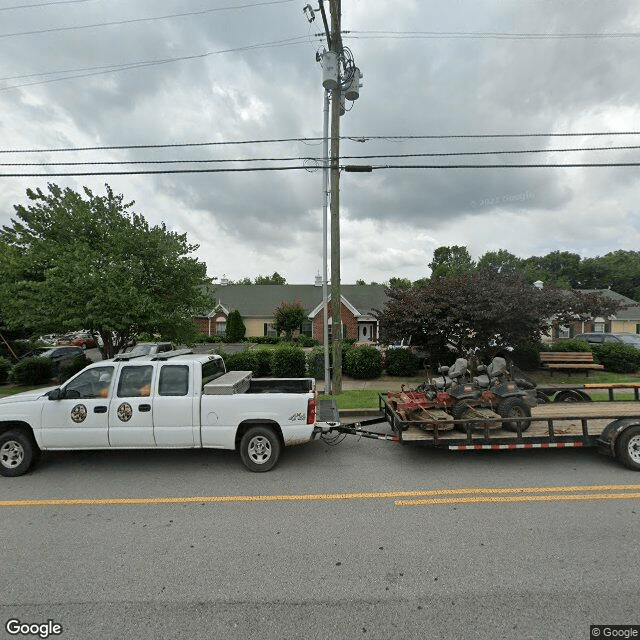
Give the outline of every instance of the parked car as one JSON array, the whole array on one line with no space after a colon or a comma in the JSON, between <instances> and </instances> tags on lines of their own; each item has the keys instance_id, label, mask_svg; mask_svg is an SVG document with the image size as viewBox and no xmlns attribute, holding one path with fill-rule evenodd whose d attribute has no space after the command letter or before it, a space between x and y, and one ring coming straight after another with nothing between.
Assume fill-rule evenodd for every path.
<instances>
[{"instance_id":1,"label":"parked car","mask_svg":"<svg viewBox=\"0 0 640 640\"><path fill-rule=\"evenodd\" d=\"M38 341L46 345L55 346L59 338L59 336L55 334L48 334L38 337Z\"/></svg>"},{"instance_id":2,"label":"parked car","mask_svg":"<svg viewBox=\"0 0 640 640\"><path fill-rule=\"evenodd\" d=\"M132 347L128 347L123 351L131 356L148 356L160 353L174 350L174 345L170 342L141 342Z\"/></svg>"},{"instance_id":3,"label":"parked car","mask_svg":"<svg viewBox=\"0 0 640 640\"><path fill-rule=\"evenodd\" d=\"M640 350L640 335L638 334L622 332L618 333L611 333L593 332L591 333L583 333L575 335L574 339L584 340L591 344L599 344L620 343L632 346Z\"/></svg>"},{"instance_id":4,"label":"parked car","mask_svg":"<svg viewBox=\"0 0 640 640\"><path fill-rule=\"evenodd\" d=\"M91 333L82 331L84 332L79 332L67 334L58 340L56 344L58 345L73 346L77 346L83 349L90 348L94 348L98 346L98 344L95 338Z\"/></svg>"},{"instance_id":5,"label":"parked car","mask_svg":"<svg viewBox=\"0 0 640 640\"><path fill-rule=\"evenodd\" d=\"M76 358L84 356L84 351L81 347L73 346L58 346L49 348L45 347L32 350L25 354L22 358L33 357L39 357L50 358L56 365L65 366L71 364Z\"/></svg>"}]
</instances>

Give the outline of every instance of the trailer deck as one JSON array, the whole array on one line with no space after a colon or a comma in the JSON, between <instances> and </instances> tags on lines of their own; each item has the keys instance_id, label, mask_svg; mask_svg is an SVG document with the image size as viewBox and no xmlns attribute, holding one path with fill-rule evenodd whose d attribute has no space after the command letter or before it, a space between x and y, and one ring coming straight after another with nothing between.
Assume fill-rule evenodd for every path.
<instances>
[{"instance_id":1,"label":"trailer deck","mask_svg":"<svg viewBox=\"0 0 640 640\"><path fill-rule=\"evenodd\" d=\"M633 470L640 471L640 402L614 402L545 404L532 408L531 417L503 418L489 410L481 410L461 419L447 418L438 415L437 419L429 418L428 412L423 413L420 420L409 421L401 417L387 400L386 394L379 393L380 416L350 424L332 425L329 430L361 437L405 443L419 443L430 447L461 451L470 450L501 450L597 447L601 453L614 457L622 464ZM368 426L385 422L390 425L392 433L369 431Z\"/></svg>"}]
</instances>

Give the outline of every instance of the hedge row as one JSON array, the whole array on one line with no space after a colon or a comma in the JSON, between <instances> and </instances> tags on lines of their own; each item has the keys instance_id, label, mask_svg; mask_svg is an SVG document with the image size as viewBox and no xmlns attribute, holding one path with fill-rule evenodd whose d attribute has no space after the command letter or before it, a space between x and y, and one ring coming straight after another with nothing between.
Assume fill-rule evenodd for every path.
<instances>
[{"instance_id":1,"label":"hedge row","mask_svg":"<svg viewBox=\"0 0 640 640\"><path fill-rule=\"evenodd\" d=\"M591 345L587 341L576 339L564 339L549 345L535 345L531 344L520 346L511 353L512 359L521 369L530 370L540 368L539 352L593 352L594 362L604 365L605 371L619 373L630 373L640 370L640 351L633 346L620 343L609 343L597 345Z\"/></svg>"},{"instance_id":2,"label":"hedge row","mask_svg":"<svg viewBox=\"0 0 640 640\"><path fill-rule=\"evenodd\" d=\"M49 358L37 357L24 358L13 365L5 358L0 357L0 384L4 384L9 381L19 385L38 385L46 383L55 378L58 383L64 382L92 362L85 356L79 356L70 365L58 366Z\"/></svg>"}]
</instances>

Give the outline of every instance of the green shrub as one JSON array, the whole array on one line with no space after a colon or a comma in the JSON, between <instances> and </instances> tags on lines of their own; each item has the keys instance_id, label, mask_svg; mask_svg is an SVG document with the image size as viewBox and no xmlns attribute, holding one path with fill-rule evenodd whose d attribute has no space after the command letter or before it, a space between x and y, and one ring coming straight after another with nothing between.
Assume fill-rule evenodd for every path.
<instances>
[{"instance_id":1,"label":"green shrub","mask_svg":"<svg viewBox=\"0 0 640 640\"><path fill-rule=\"evenodd\" d=\"M252 371L254 375L258 375L259 369L259 364L255 356L255 352L251 350L245 349L245 350L229 355L221 354L223 357L227 371Z\"/></svg>"},{"instance_id":2,"label":"green shrub","mask_svg":"<svg viewBox=\"0 0 640 640\"><path fill-rule=\"evenodd\" d=\"M607 344L592 345L592 350L598 362L604 366L606 371L620 373L631 373L640 370L640 351L633 346L620 343L605 343Z\"/></svg>"},{"instance_id":3,"label":"green shrub","mask_svg":"<svg viewBox=\"0 0 640 640\"><path fill-rule=\"evenodd\" d=\"M299 335L296 342L299 347L314 347L320 345L319 341L309 336L305 335Z\"/></svg>"},{"instance_id":4,"label":"green shrub","mask_svg":"<svg viewBox=\"0 0 640 640\"><path fill-rule=\"evenodd\" d=\"M379 377L382 372L382 362L381 353L371 346L365 346L361 347L351 347L346 352L343 363L343 368L348 375L354 378L361 379L373 379Z\"/></svg>"},{"instance_id":5,"label":"green shrub","mask_svg":"<svg viewBox=\"0 0 640 640\"><path fill-rule=\"evenodd\" d=\"M229 313L226 321L225 340L228 342L239 342L244 339L246 332L246 328L239 310L234 310Z\"/></svg>"},{"instance_id":6,"label":"green shrub","mask_svg":"<svg viewBox=\"0 0 640 640\"><path fill-rule=\"evenodd\" d=\"M300 348L289 344L282 344L275 348L271 353L271 368L272 372L275 377L304 377L306 368L305 352Z\"/></svg>"},{"instance_id":7,"label":"green shrub","mask_svg":"<svg viewBox=\"0 0 640 640\"><path fill-rule=\"evenodd\" d=\"M419 358L409 350L405 349L389 349L386 354L385 361L385 366L387 374L391 376L412 376L416 374L419 368L420 362Z\"/></svg>"},{"instance_id":8,"label":"green shrub","mask_svg":"<svg viewBox=\"0 0 640 640\"><path fill-rule=\"evenodd\" d=\"M283 341L280 337L274 336L254 336L246 338L247 341L258 344L278 344Z\"/></svg>"},{"instance_id":9,"label":"green shrub","mask_svg":"<svg viewBox=\"0 0 640 640\"><path fill-rule=\"evenodd\" d=\"M309 375L317 379L324 379L324 347L322 346L315 347L308 353L306 358L308 371ZM331 348L329 348L329 355L330 367L332 362L332 357Z\"/></svg>"},{"instance_id":10,"label":"green shrub","mask_svg":"<svg viewBox=\"0 0 640 640\"><path fill-rule=\"evenodd\" d=\"M10 378L14 383L22 385L35 385L44 383L48 381L53 377L55 370L54 363L50 358L30 357L19 361L11 371Z\"/></svg>"},{"instance_id":11,"label":"green shrub","mask_svg":"<svg viewBox=\"0 0 640 640\"><path fill-rule=\"evenodd\" d=\"M257 368L256 376L262 377L271 375L271 365L272 349L264 348L255 348L252 352L256 362Z\"/></svg>"},{"instance_id":12,"label":"green shrub","mask_svg":"<svg viewBox=\"0 0 640 640\"><path fill-rule=\"evenodd\" d=\"M9 360L5 358L0 356L0 384L5 384L8 380L11 367L11 364Z\"/></svg>"},{"instance_id":13,"label":"green shrub","mask_svg":"<svg viewBox=\"0 0 640 640\"><path fill-rule=\"evenodd\" d=\"M541 351L558 352L587 352L591 350L590 345L586 340L572 339L566 339L555 342L550 345L544 345Z\"/></svg>"},{"instance_id":14,"label":"green shrub","mask_svg":"<svg viewBox=\"0 0 640 640\"><path fill-rule=\"evenodd\" d=\"M531 371L540 368L540 360L539 355L542 345L533 343L524 343L519 345L509 354L509 358L513 361L515 365L524 370Z\"/></svg>"},{"instance_id":15,"label":"green shrub","mask_svg":"<svg viewBox=\"0 0 640 640\"><path fill-rule=\"evenodd\" d=\"M58 367L56 376L61 384L83 369L92 362L91 360L84 355L76 357L71 364Z\"/></svg>"}]
</instances>

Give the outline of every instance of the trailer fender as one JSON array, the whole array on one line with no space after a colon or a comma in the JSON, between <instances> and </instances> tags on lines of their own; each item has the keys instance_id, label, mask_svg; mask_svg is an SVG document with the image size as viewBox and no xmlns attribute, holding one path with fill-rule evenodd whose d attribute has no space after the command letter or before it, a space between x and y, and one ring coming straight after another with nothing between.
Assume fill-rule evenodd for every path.
<instances>
[{"instance_id":1,"label":"trailer fender","mask_svg":"<svg viewBox=\"0 0 640 640\"><path fill-rule=\"evenodd\" d=\"M640 420L637 418L616 419L605 427L598 439L599 450L603 453L612 457L615 457L616 453L616 442L619 436L628 428L632 426L640 426Z\"/></svg>"}]
</instances>

